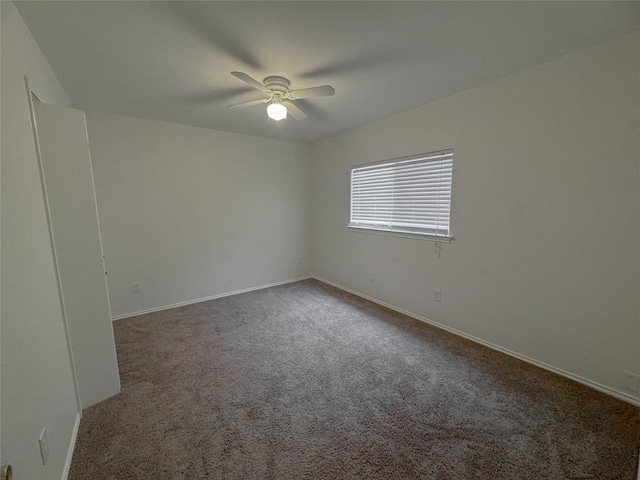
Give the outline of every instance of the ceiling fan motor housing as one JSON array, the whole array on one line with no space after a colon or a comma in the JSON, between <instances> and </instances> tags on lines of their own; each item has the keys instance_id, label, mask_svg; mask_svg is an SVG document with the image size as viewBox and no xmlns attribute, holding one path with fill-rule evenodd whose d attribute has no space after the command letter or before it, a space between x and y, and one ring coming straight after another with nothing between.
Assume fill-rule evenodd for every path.
<instances>
[{"instance_id":1,"label":"ceiling fan motor housing","mask_svg":"<svg viewBox=\"0 0 640 480\"><path fill-rule=\"evenodd\" d=\"M283 77L277 76L269 76L264 79L263 83L266 87L275 92L288 93L290 84L289 80Z\"/></svg>"}]
</instances>

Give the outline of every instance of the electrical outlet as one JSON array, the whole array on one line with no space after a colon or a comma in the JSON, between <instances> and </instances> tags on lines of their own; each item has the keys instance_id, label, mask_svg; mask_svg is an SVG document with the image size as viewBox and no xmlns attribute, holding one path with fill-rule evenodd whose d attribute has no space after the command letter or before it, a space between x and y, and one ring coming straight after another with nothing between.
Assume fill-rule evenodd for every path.
<instances>
[{"instance_id":1,"label":"electrical outlet","mask_svg":"<svg viewBox=\"0 0 640 480\"><path fill-rule=\"evenodd\" d=\"M434 289L433 294L433 301L437 302L441 302L441 290L439 289Z\"/></svg>"},{"instance_id":2,"label":"electrical outlet","mask_svg":"<svg viewBox=\"0 0 640 480\"><path fill-rule=\"evenodd\" d=\"M140 292L140 283L138 282L134 282L132 283L131 284L131 292L135 294Z\"/></svg>"},{"instance_id":3,"label":"electrical outlet","mask_svg":"<svg viewBox=\"0 0 640 480\"><path fill-rule=\"evenodd\" d=\"M40 453L43 465L45 465L48 459L49 453L49 447L47 433L46 428L43 429L38 440L40 451Z\"/></svg>"},{"instance_id":4,"label":"electrical outlet","mask_svg":"<svg viewBox=\"0 0 640 480\"><path fill-rule=\"evenodd\" d=\"M376 274L374 272L370 272L369 275L369 281L371 282L375 282L376 278Z\"/></svg>"},{"instance_id":5,"label":"electrical outlet","mask_svg":"<svg viewBox=\"0 0 640 480\"><path fill-rule=\"evenodd\" d=\"M623 385L622 383L621 388L627 391L631 392L636 393L640 391L640 374L627 371L623 370L622 373Z\"/></svg>"}]
</instances>

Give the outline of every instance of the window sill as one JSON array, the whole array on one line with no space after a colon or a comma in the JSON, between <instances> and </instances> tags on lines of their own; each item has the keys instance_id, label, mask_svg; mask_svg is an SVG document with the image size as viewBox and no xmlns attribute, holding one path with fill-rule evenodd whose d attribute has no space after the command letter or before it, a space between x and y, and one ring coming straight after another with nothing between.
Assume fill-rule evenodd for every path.
<instances>
[{"instance_id":1,"label":"window sill","mask_svg":"<svg viewBox=\"0 0 640 480\"><path fill-rule=\"evenodd\" d=\"M435 242L444 243L450 243L454 238L453 236L449 236L428 234L411 232L404 232L388 230L377 229L348 225L348 229L362 233L398 237L410 238Z\"/></svg>"}]
</instances>

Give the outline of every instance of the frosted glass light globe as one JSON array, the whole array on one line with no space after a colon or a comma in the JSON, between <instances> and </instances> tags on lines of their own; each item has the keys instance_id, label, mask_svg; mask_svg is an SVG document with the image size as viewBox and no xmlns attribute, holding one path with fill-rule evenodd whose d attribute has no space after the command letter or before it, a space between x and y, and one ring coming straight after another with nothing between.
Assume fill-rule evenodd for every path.
<instances>
[{"instance_id":1,"label":"frosted glass light globe","mask_svg":"<svg viewBox=\"0 0 640 480\"><path fill-rule=\"evenodd\" d=\"M276 121L277 121L287 118L287 110L286 106L280 103L272 103L268 105L267 110L268 117Z\"/></svg>"}]
</instances>

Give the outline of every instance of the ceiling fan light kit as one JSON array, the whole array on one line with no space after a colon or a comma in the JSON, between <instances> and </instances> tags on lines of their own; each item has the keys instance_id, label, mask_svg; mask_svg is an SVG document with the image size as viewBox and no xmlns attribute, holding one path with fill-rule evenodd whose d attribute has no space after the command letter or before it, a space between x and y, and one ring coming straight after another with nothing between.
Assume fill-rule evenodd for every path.
<instances>
[{"instance_id":1,"label":"ceiling fan light kit","mask_svg":"<svg viewBox=\"0 0 640 480\"><path fill-rule=\"evenodd\" d=\"M232 75L265 94L265 98L228 106L228 108L240 108L263 104L268 104L267 109L268 118L278 121L287 118L288 112L294 119L301 120L306 118L306 114L296 105L293 102L300 99L313 97L332 96L336 93L332 86L327 85L296 90L289 90L290 83L288 79L278 76L270 76L265 78L263 84L257 81L246 73L234 71Z\"/></svg>"},{"instance_id":2,"label":"ceiling fan light kit","mask_svg":"<svg viewBox=\"0 0 640 480\"><path fill-rule=\"evenodd\" d=\"M276 100L272 100L272 101L267 107L267 114L270 119L277 121L287 118L287 107L283 104Z\"/></svg>"}]
</instances>

